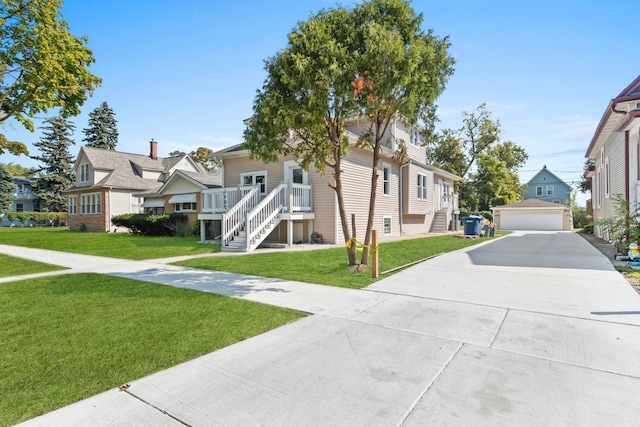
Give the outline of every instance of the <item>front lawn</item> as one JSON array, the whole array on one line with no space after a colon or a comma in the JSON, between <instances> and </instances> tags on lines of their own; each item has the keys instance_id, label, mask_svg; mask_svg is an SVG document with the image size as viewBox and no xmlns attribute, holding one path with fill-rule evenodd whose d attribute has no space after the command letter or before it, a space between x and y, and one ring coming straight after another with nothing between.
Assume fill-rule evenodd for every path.
<instances>
[{"instance_id":1,"label":"front lawn","mask_svg":"<svg viewBox=\"0 0 640 427\"><path fill-rule=\"evenodd\" d=\"M0 244L55 250L59 251L136 260L141 260L186 255L193 255L216 252L220 250L220 245L203 244L199 242L199 237L194 236L186 237L159 237L135 235L128 233L104 233L83 231L68 231L64 228L55 227L51 228L0 228Z\"/></svg>"},{"instance_id":2,"label":"front lawn","mask_svg":"<svg viewBox=\"0 0 640 427\"><path fill-rule=\"evenodd\" d=\"M195 291L94 274L69 274L0 284L0 425L12 425L63 406L267 331L300 318L304 315L296 311Z\"/></svg>"},{"instance_id":3,"label":"front lawn","mask_svg":"<svg viewBox=\"0 0 640 427\"><path fill-rule=\"evenodd\" d=\"M282 279L351 288L363 288L379 279L372 279L370 270L359 272L350 272L347 266L347 255L344 247L306 251L257 253L239 256L218 256L194 259L175 263L176 265ZM379 245L379 258L380 272L392 269L441 253L452 251L487 241L490 238L466 239L448 235L431 237L383 243Z\"/></svg>"},{"instance_id":4,"label":"front lawn","mask_svg":"<svg viewBox=\"0 0 640 427\"><path fill-rule=\"evenodd\" d=\"M61 267L29 260L8 256L0 253L0 277L7 277L19 275L25 275L51 271L66 269Z\"/></svg>"}]
</instances>

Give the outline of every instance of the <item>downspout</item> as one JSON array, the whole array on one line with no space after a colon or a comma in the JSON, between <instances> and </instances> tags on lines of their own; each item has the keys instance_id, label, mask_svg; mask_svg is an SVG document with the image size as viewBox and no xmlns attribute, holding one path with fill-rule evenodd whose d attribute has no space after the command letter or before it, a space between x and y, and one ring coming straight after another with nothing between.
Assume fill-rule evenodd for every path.
<instances>
[{"instance_id":1,"label":"downspout","mask_svg":"<svg viewBox=\"0 0 640 427\"><path fill-rule=\"evenodd\" d=\"M400 219L399 223L400 229L400 235L404 235L403 228L403 168L411 164L411 160L400 166L399 175L399 213Z\"/></svg>"},{"instance_id":2,"label":"downspout","mask_svg":"<svg viewBox=\"0 0 640 427\"><path fill-rule=\"evenodd\" d=\"M111 219L111 214L112 194L112 187L109 187L108 209L108 231L111 231L111 224L112 226ZM132 196L130 193L129 195L130 199ZM131 202L129 205L131 206Z\"/></svg>"}]
</instances>

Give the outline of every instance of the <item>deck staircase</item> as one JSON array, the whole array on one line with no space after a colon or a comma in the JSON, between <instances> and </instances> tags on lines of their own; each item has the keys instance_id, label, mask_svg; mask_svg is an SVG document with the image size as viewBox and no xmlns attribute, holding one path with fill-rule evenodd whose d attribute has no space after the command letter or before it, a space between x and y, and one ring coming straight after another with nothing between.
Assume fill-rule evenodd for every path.
<instances>
[{"instance_id":1,"label":"deck staircase","mask_svg":"<svg viewBox=\"0 0 640 427\"><path fill-rule=\"evenodd\" d=\"M440 210L436 212L431 226L430 233L443 233L447 232L449 228L449 224L447 222L447 208Z\"/></svg>"},{"instance_id":2,"label":"deck staircase","mask_svg":"<svg viewBox=\"0 0 640 427\"><path fill-rule=\"evenodd\" d=\"M222 241L221 252L250 252L257 248L281 221L280 214L286 203L287 184L282 183L261 200L259 198L259 186L250 192L231 209L223 215L222 224Z\"/></svg>"}]
</instances>

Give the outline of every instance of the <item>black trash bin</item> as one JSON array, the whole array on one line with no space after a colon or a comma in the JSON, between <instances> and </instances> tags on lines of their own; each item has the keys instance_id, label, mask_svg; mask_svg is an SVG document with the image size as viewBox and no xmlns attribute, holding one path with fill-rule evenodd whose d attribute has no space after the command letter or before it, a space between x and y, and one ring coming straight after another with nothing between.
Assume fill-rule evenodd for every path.
<instances>
[{"instance_id":1,"label":"black trash bin","mask_svg":"<svg viewBox=\"0 0 640 427\"><path fill-rule=\"evenodd\" d=\"M464 235L474 235L479 236L481 231L481 225L484 218L481 216L471 215L463 218L464 226Z\"/></svg>"}]
</instances>

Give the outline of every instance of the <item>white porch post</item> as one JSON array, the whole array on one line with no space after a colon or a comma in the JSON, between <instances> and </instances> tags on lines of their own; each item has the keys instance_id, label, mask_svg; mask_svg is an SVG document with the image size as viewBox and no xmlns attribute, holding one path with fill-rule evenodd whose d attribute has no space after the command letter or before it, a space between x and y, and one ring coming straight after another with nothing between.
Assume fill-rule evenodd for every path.
<instances>
[{"instance_id":1,"label":"white porch post","mask_svg":"<svg viewBox=\"0 0 640 427\"><path fill-rule=\"evenodd\" d=\"M287 243L289 247L292 247L293 245L293 221L289 219L287 221Z\"/></svg>"},{"instance_id":2,"label":"white porch post","mask_svg":"<svg viewBox=\"0 0 640 427\"><path fill-rule=\"evenodd\" d=\"M200 242L205 242L206 237L205 226L205 222L204 220L200 220Z\"/></svg>"}]
</instances>

